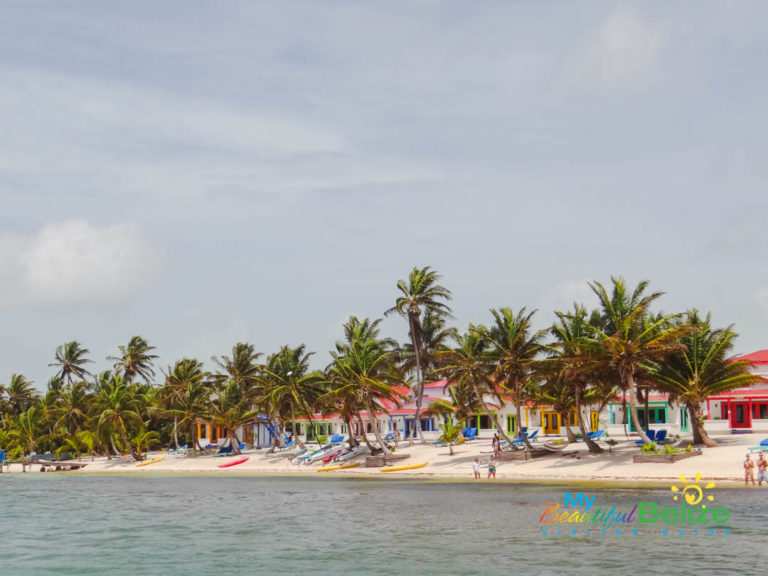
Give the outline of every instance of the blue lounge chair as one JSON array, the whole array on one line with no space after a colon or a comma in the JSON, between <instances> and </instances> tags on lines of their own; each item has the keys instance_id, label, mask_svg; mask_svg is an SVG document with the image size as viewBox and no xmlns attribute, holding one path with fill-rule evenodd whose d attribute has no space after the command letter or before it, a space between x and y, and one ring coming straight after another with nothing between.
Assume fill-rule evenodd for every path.
<instances>
[{"instance_id":1,"label":"blue lounge chair","mask_svg":"<svg viewBox=\"0 0 768 576\"><path fill-rule=\"evenodd\" d=\"M342 443L346 440L345 439L344 435L338 434L333 434L330 439L331 444L338 444Z\"/></svg>"},{"instance_id":2,"label":"blue lounge chair","mask_svg":"<svg viewBox=\"0 0 768 576\"><path fill-rule=\"evenodd\" d=\"M528 440L531 441L535 439L539 431L537 428L532 434L528 435L526 434Z\"/></svg>"},{"instance_id":3,"label":"blue lounge chair","mask_svg":"<svg viewBox=\"0 0 768 576\"><path fill-rule=\"evenodd\" d=\"M286 450L291 448L295 446L295 442L296 441L292 440L291 441L287 443L282 446L277 447L277 450L280 451Z\"/></svg>"},{"instance_id":4,"label":"blue lounge chair","mask_svg":"<svg viewBox=\"0 0 768 576\"><path fill-rule=\"evenodd\" d=\"M463 430L463 435L466 441L467 440L472 440L477 438L477 434L478 430L477 428L467 428Z\"/></svg>"},{"instance_id":5,"label":"blue lounge chair","mask_svg":"<svg viewBox=\"0 0 768 576\"><path fill-rule=\"evenodd\" d=\"M599 430L588 433L587 435L591 440L596 441L598 440L604 436L606 432L605 430Z\"/></svg>"},{"instance_id":6,"label":"blue lounge chair","mask_svg":"<svg viewBox=\"0 0 768 576\"><path fill-rule=\"evenodd\" d=\"M665 429L661 429L656 432L655 442L658 444L665 444L666 442L667 430Z\"/></svg>"},{"instance_id":7,"label":"blue lounge chair","mask_svg":"<svg viewBox=\"0 0 768 576\"><path fill-rule=\"evenodd\" d=\"M229 445L223 446L216 452L215 456L225 456L233 454L234 450L233 446L231 444L227 444Z\"/></svg>"},{"instance_id":8,"label":"blue lounge chair","mask_svg":"<svg viewBox=\"0 0 768 576\"><path fill-rule=\"evenodd\" d=\"M645 431L646 435L651 442L655 442L655 431L652 429ZM636 441L636 445L638 446L642 446L645 442L641 439Z\"/></svg>"},{"instance_id":9,"label":"blue lounge chair","mask_svg":"<svg viewBox=\"0 0 768 576\"><path fill-rule=\"evenodd\" d=\"M757 446L749 447L749 451L752 452L768 452L768 438L766 438Z\"/></svg>"}]
</instances>

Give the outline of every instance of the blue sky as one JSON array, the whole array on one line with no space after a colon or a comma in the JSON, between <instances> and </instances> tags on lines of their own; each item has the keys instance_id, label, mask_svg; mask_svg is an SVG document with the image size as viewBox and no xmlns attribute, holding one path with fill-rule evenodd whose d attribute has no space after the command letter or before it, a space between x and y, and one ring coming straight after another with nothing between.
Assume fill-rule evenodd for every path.
<instances>
[{"instance_id":1,"label":"blue sky","mask_svg":"<svg viewBox=\"0 0 768 576\"><path fill-rule=\"evenodd\" d=\"M623 274L632 284L644 278L665 294L663 310L710 309L717 324L735 323L740 353L768 347L768 270L765 266L768 153L765 3L483 2L100 3L0 2L0 200L0 383L19 371L44 387L56 345L75 338L91 350L97 370L109 366L104 358L137 333L157 346L163 366L184 355L206 359L246 340L267 354L284 344L306 343L322 367L349 314L379 316L396 298L395 283L415 265L436 267L453 293L457 326L488 321L490 307L536 308L541 328L576 299L591 304L586 282ZM388 318L384 330L402 339L406 333L404 321Z\"/></svg>"}]
</instances>

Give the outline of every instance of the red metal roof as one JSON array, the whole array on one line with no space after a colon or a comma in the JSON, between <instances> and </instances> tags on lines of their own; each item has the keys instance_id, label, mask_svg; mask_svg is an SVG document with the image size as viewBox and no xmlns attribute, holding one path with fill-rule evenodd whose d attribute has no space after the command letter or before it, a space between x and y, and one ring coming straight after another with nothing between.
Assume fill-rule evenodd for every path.
<instances>
[{"instance_id":1,"label":"red metal roof","mask_svg":"<svg viewBox=\"0 0 768 576\"><path fill-rule=\"evenodd\" d=\"M757 365L768 364L768 350L761 350L752 353L740 356L735 357L734 360L745 360Z\"/></svg>"}]
</instances>

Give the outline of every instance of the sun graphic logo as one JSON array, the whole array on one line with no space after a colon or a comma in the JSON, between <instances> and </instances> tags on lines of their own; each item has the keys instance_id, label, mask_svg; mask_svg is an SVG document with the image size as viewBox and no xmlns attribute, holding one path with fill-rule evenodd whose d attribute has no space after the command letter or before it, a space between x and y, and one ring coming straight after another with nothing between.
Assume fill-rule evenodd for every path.
<instances>
[{"instance_id":1,"label":"sun graphic logo","mask_svg":"<svg viewBox=\"0 0 768 576\"><path fill-rule=\"evenodd\" d=\"M676 485L671 486L671 491L675 494L673 499L677 501L681 495L689 506L696 506L705 499L710 502L714 501L714 496L703 493L705 491L715 487L715 483L710 481L703 486L700 485L701 477L701 473L696 473L695 480L692 484L686 478L684 474L679 477L683 485L681 488ZM707 509L706 503L702 503L700 508Z\"/></svg>"}]
</instances>

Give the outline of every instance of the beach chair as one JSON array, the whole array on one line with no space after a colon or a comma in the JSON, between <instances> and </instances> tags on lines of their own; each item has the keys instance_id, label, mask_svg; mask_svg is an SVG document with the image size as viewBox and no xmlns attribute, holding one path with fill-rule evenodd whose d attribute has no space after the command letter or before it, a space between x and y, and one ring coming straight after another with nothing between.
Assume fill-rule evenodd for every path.
<instances>
[{"instance_id":1,"label":"beach chair","mask_svg":"<svg viewBox=\"0 0 768 576\"><path fill-rule=\"evenodd\" d=\"M295 446L295 442L296 441L292 440L291 441L287 443L282 446L277 447L277 451L281 451L289 449L294 447Z\"/></svg>"},{"instance_id":2,"label":"beach chair","mask_svg":"<svg viewBox=\"0 0 768 576\"><path fill-rule=\"evenodd\" d=\"M526 435L527 439L530 441L534 440L538 434L539 430L537 429L530 435Z\"/></svg>"},{"instance_id":3,"label":"beach chair","mask_svg":"<svg viewBox=\"0 0 768 576\"><path fill-rule=\"evenodd\" d=\"M466 428L464 433L463 434L465 440L472 440L477 438L477 434L478 430L477 428Z\"/></svg>"},{"instance_id":4,"label":"beach chair","mask_svg":"<svg viewBox=\"0 0 768 576\"><path fill-rule=\"evenodd\" d=\"M651 429L645 432L648 438L651 442L655 442L655 430ZM638 446L642 446L645 442L641 439L636 441L636 445Z\"/></svg>"},{"instance_id":5,"label":"beach chair","mask_svg":"<svg viewBox=\"0 0 768 576\"><path fill-rule=\"evenodd\" d=\"M751 447L748 448L750 452L768 452L768 438L767 438L762 441L759 445Z\"/></svg>"},{"instance_id":6,"label":"beach chair","mask_svg":"<svg viewBox=\"0 0 768 576\"><path fill-rule=\"evenodd\" d=\"M598 431L591 432L586 435L590 438L590 439L594 441L598 441L600 439L605 435L606 431L604 430L596 430Z\"/></svg>"},{"instance_id":7,"label":"beach chair","mask_svg":"<svg viewBox=\"0 0 768 576\"><path fill-rule=\"evenodd\" d=\"M215 453L215 456L227 456L233 454L234 450L233 446L231 444L227 444L229 445L223 446Z\"/></svg>"},{"instance_id":8,"label":"beach chair","mask_svg":"<svg viewBox=\"0 0 768 576\"><path fill-rule=\"evenodd\" d=\"M665 444L666 442L667 430L665 429L661 429L656 432L655 442L658 444Z\"/></svg>"},{"instance_id":9,"label":"beach chair","mask_svg":"<svg viewBox=\"0 0 768 576\"><path fill-rule=\"evenodd\" d=\"M338 444L342 443L346 440L345 439L344 435L338 434L333 434L330 439L330 443L333 444Z\"/></svg>"}]
</instances>

